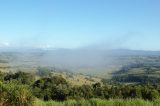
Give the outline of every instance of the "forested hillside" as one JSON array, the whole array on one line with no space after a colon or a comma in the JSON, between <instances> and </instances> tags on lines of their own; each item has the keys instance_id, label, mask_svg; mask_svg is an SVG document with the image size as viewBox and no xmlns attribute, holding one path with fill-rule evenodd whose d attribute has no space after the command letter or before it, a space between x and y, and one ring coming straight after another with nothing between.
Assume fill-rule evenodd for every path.
<instances>
[{"instance_id":1,"label":"forested hillside","mask_svg":"<svg viewBox=\"0 0 160 106\"><path fill-rule=\"evenodd\" d=\"M112 104L114 100L118 104L120 103L121 105L126 104L135 104L135 106L139 106L144 105L147 103L152 104L157 104L154 106L158 106L160 102L159 103L160 93L160 86L156 85L136 84L131 84L123 85L125 84L107 83L100 83L98 82L93 84L87 85L81 85L79 86L70 84L61 76L53 76L49 74L43 77L38 75L39 74L34 75L30 73L21 72L11 73L7 73L1 72L0 77L1 77L0 86L0 96L1 94L0 102L2 106L11 106L9 105L18 106L28 106L33 105L38 106L38 104L42 103L41 105L45 103L49 105L50 104L54 105L55 104L61 103L68 104L68 106L72 104L81 104L84 106L87 104L99 106L99 103L104 105L106 103L112 103L108 106L116 106L116 104ZM51 100L54 101L58 101L56 102L46 102ZM136 105L136 101L140 102L140 103ZM38 80L35 76L39 76ZM100 98L98 99L92 99L94 98ZM47 101L43 103L42 101ZM84 103L82 103L83 100ZM144 100L139 100L142 99ZM149 101L151 102L146 102Z\"/></svg>"}]
</instances>

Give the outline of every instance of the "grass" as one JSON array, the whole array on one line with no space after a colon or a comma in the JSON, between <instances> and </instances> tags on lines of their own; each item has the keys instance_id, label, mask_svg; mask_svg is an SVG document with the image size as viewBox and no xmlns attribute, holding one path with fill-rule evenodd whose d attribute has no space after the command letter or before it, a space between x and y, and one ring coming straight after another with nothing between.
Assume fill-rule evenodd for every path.
<instances>
[{"instance_id":1,"label":"grass","mask_svg":"<svg viewBox=\"0 0 160 106\"><path fill-rule=\"evenodd\" d=\"M108 100L98 99L82 100L83 101L68 100L63 102L51 101L44 102L44 101L37 99L34 104L36 105L34 106L160 106L160 99L152 101L147 101L140 99L110 99Z\"/></svg>"}]
</instances>

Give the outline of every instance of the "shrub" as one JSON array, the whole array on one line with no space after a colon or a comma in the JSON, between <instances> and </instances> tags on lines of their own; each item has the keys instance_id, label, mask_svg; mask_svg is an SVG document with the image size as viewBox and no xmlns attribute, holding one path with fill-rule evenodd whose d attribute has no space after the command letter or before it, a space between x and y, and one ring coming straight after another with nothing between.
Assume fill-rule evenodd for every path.
<instances>
[{"instance_id":1,"label":"shrub","mask_svg":"<svg viewBox=\"0 0 160 106\"><path fill-rule=\"evenodd\" d=\"M5 84L4 83L0 83L0 102L2 105L3 106L32 106L33 104L34 97L33 97L31 92L28 86L22 85L18 85L12 82Z\"/></svg>"}]
</instances>

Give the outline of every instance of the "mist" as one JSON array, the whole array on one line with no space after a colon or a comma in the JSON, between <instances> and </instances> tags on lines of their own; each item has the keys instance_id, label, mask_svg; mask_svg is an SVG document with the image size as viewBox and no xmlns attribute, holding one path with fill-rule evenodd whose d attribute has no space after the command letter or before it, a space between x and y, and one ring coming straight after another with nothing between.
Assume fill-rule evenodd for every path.
<instances>
[{"instance_id":1,"label":"mist","mask_svg":"<svg viewBox=\"0 0 160 106\"><path fill-rule=\"evenodd\" d=\"M55 68L61 70L66 70L74 72L92 73L94 70L94 73L105 72L114 71L119 69L123 66L129 64L138 63L145 61L150 61L148 60L143 60L146 58L144 57L153 56L160 56L160 52L158 51L150 51L136 50L120 49L116 49L102 48L97 45L98 46L88 46L83 48L69 49L39 49L41 48L34 49L36 48L28 49L25 48L21 49L1 49L1 59L7 59L12 67L15 67L19 69L29 68L44 67L48 67Z\"/></svg>"}]
</instances>

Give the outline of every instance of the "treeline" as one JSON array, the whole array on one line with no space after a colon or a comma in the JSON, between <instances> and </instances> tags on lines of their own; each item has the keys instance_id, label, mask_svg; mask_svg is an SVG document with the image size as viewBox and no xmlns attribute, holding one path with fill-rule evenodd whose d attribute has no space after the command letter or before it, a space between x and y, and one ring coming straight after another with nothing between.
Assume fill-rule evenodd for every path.
<instances>
[{"instance_id":1,"label":"treeline","mask_svg":"<svg viewBox=\"0 0 160 106\"><path fill-rule=\"evenodd\" d=\"M144 84L152 84L156 85L160 83L160 78L158 77L151 76L147 75L143 75L131 74L126 74L124 75L117 75L113 76L112 80L114 81L126 83L129 82L131 83L136 82Z\"/></svg>"},{"instance_id":2,"label":"treeline","mask_svg":"<svg viewBox=\"0 0 160 106\"><path fill-rule=\"evenodd\" d=\"M160 72L160 66L155 64L156 65L148 64L144 64L140 63L142 64L132 64L125 66L123 66L120 70L113 73L112 81L120 82L125 83L132 83L134 82L144 84L154 84L156 85L160 83L159 70Z\"/></svg>"},{"instance_id":3,"label":"treeline","mask_svg":"<svg viewBox=\"0 0 160 106\"><path fill-rule=\"evenodd\" d=\"M38 98L47 101L51 100L62 101L69 99L81 100L86 99L96 98L107 99L113 98L118 99L139 98L146 100L152 100L156 99L160 97L160 87L157 85L143 85L139 84L121 85L112 85L97 83L90 85L74 86L69 84L63 77L59 76L41 77L37 80L35 80L35 76L29 73L22 72L18 72L16 73L0 73L0 96L0 103L3 105L24 106L28 106L29 103L33 104L32 103L34 98Z\"/></svg>"},{"instance_id":4,"label":"treeline","mask_svg":"<svg viewBox=\"0 0 160 106\"><path fill-rule=\"evenodd\" d=\"M33 94L38 98L40 98L47 101L50 100L56 100L61 101L69 99L74 99L78 100L85 99L97 98L106 99L114 98L118 99L137 98L141 98L147 100L153 100L159 98L160 94L160 89L158 86L146 85L118 85L114 86L110 85L101 85L100 83L96 83L92 85L73 86L68 84L65 79L64 79L61 77L53 77L49 78L43 78L36 81L33 85Z\"/></svg>"},{"instance_id":5,"label":"treeline","mask_svg":"<svg viewBox=\"0 0 160 106\"><path fill-rule=\"evenodd\" d=\"M127 73L132 69L137 68L142 68L143 69L145 74L154 73L152 72L159 71L160 67L160 65L158 62L157 64L152 62L153 63L135 63L123 66L120 70L113 73L113 75L115 75Z\"/></svg>"},{"instance_id":6,"label":"treeline","mask_svg":"<svg viewBox=\"0 0 160 106\"><path fill-rule=\"evenodd\" d=\"M124 66L118 71L113 73L113 75L124 74L122 73L127 73L130 69L135 68L149 67L152 67L150 66L146 66L145 64L139 63L135 63L137 64L131 64Z\"/></svg>"}]
</instances>

